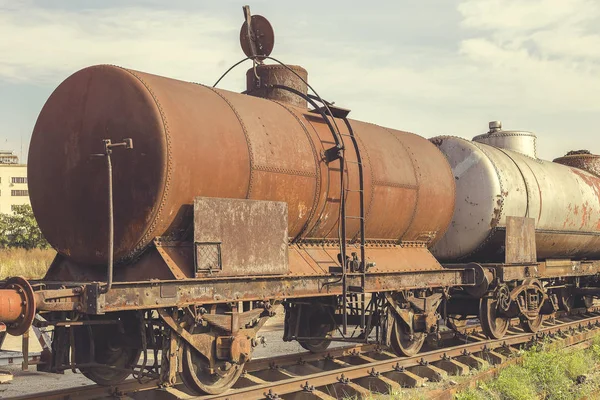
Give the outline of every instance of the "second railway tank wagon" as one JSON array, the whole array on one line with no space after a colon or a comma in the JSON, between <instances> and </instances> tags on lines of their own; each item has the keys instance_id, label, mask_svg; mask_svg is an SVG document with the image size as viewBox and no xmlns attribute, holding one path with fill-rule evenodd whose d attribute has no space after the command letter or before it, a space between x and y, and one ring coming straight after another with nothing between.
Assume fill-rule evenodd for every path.
<instances>
[{"instance_id":1,"label":"second railway tank wagon","mask_svg":"<svg viewBox=\"0 0 600 400\"><path fill-rule=\"evenodd\" d=\"M575 306L591 304L592 295L598 294L596 277L599 271L600 245L600 179L597 175L598 157L588 154L572 154L551 162L538 159L536 153L536 136L529 132L502 130L499 121L492 121L488 133L477 136L471 141L456 137L442 136L431 139L446 156L452 168L456 184L456 200L452 221L446 233L432 248L432 253L448 267L469 264L476 267L485 284L474 290L467 288L455 292L448 306L449 313L464 324L466 315L478 315L488 335L495 338L503 337L511 318L520 317L525 330L538 330L544 314L550 314L560 308L569 310Z\"/></svg>"},{"instance_id":2,"label":"second railway tank wagon","mask_svg":"<svg viewBox=\"0 0 600 400\"><path fill-rule=\"evenodd\" d=\"M452 168L456 184L456 202L452 221L446 235L431 249L434 255L442 261L504 261L503 247L497 244L503 242L507 216L534 218L537 254L540 260L561 258L580 259L600 259L600 178L584 170L537 158L535 152L535 135L527 132L501 130L498 122L492 122L490 133L476 137L471 141L455 137L440 137L431 139L446 156Z\"/></svg>"}]
</instances>

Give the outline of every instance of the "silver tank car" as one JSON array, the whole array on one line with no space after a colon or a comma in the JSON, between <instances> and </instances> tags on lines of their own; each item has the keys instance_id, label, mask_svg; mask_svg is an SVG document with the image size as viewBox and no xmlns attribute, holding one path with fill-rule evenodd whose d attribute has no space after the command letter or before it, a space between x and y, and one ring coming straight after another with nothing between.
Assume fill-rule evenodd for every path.
<instances>
[{"instance_id":1,"label":"silver tank car","mask_svg":"<svg viewBox=\"0 0 600 400\"><path fill-rule=\"evenodd\" d=\"M535 219L537 254L539 260L563 258L578 259L600 257L600 177L581 169L572 166L541 160L536 157L535 135L529 132L513 131L502 131L499 121L492 121L488 133L477 136L471 141L457 137L441 136L430 139L445 155L451 165L456 183L456 200L452 222L444 237L432 248L432 253L442 261L502 261L504 257L504 241L507 216L527 217Z\"/></svg>"}]
</instances>

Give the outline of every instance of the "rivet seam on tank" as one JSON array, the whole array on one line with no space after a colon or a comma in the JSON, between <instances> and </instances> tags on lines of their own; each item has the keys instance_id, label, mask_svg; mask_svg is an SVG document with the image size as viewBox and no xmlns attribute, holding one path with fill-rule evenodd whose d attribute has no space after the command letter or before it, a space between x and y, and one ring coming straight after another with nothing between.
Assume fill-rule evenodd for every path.
<instances>
[{"instance_id":1,"label":"rivet seam on tank","mask_svg":"<svg viewBox=\"0 0 600 400\"><path fill-rule=\"evenodd\" d=\"M312 177L316 177L316 173L309 171L303 171L285 168L280 167L276 167L265 165L256 165L254 168L255 171L261 171L277 173L297 176Z\"/></svg>"},{"instance_id":2,"label":"rivet seam on tank","mask_svg":"<svg viewBox=\"0 0 600 400\"><path fill-rule=\"evenodd\" d=\"M381 186L398 188L411 189L417 190L418 186L418 185L393 182L377 180L374 180L373 183L374 185Z\"/></svg>"},{"instance_id":3,"label":"rivet seam on tank","mask_svg":"<svg viewBox=\"0 0 600 400\"><path fill-rule=\"evenodd\" d=\"M418 165L416 165L413 159L412 154L407 146L391 131L387 128L384 127L384 130L388 132L401 146L406 152L409 155L409 159L413 168L413 174L415 179L416 185L416 196L410 220L405 230L398 238L399 242L403 238L405 234L409 231L413 223L416 216L416 213L419 202L420 182L420 176L417 174L418 170Z\"/></svg>"},{"instance_id":4,"label":"rivet seam on tank","mask_svg":"<svg viewBox=\"0 0 600 400\"><path fill-rule=\"evenodd\" d=\"M330 202L326 198L322 206L317 210L318 202L315 208L315 214L316 216L314 225L310 227L307 231L307 236L314 234L315 230L321 225L318 223L322 221L322 217ZM316 138L322 146L323 142L317 130L313 124L311 119L307 118L307 122L314 133ZM325 166L328 172L327 171L326 178L327 176L326 189L324 195L327 198L329 187L330 182L329 181L329 165L325 162ZM322 160L321 155L319 152L319 164ZM310 117L315 117L314 115ZM323 240L325 238L320 238ZM319 195L321 194L319 191Z\"/></svg>"},{"instance_id":5,"label":"rivet seam on tank","mask_svg":"<svg viewBox=\"0 0 600 400\"><path fill-rule=\"evenodd\" d=\"M362 154L366 155L370 176L371 184L371 188L369 198L369 203L365 215L365 231L369 230L368 229L367 221L368 221L372 210L374 195L374 175L370 156L367 148L361 138L358 130L354 130L354 135L359 143ZM358 240L357 239L360 232L359 230L355 235L354 240Z\"/></svg>"},{"instance_id":6,"label":"rivet seam on tank","mask_svg":"<svg viewBox=\"0 0 600 400\"><path fill-rule=\"evenodd\" d=\"M238 120L243 131L244 136L248 146L250 171L249 182L246 197L248 199L250 199L251 194L253 186L254 170L255 170L254 161L254 156L251 141L249 137L247 129L241 117L231 102L224 96L218 91L215 88L200 84L199 85L209 89L225 101L229 106L235 115Z\"/></svg>"},{"instance_id":7,"label":"rivet seam on tank","mask_svg":"<svg viewBox=\"0 0 600 400\"><path fill-rule=\"evenodd\" d=\"M431 139L453 139L461 141L465 141L471 144L479 149L490 161L493 166L498 179L501 193L503 192L503 186L502 182L501 177L495 164L491 160L488 155L483 148L479 146L477 142L460 137L451 135L441 135ZM464 260L470 257L475 254L487 245L487 244L495 235L497 228L493 227L488 235L480 245L475 249L469 253L463 256L459 257L456 261ZM503 199L500 205L498 216L501 216L503 209ZM454 198L456 199L456 188ZM456 208L456 201L454 206ZM451 221L454 222L454 219Z\"/></svg>"},{"instance_id":8,"label":"rivet seam on tank","mask_svg":"<svg viewBox=\"0 0 600 400\"><path fill-rule=\"evenodd\" d=\"M500 134L496 134L495 136L504 137L512 137L510 136L517 137L527 136L529 137L534 136L535 139L538 137L532 132L527 133L509 132L501 132ZM534 140L534 158L528 155L523 153L519 153L522 155L536 161L540 163L543 161L537 158L537 141L538 140ZM478 135L473 137L472 141L474 141L485 138L489 137L491 135L488 133ZM453 137L452 135L447 137Z\"/></svg>"},{"instance_id":9,"label":"rivet seam on tank","mask_svg":"<svg viewBox=\"0 0 600 400\"><path fill-rule=\"evenodd\" d=\"M320 160L319 154L305 124L301 120L288 106L281 102L272 100L275 103L279 105L289 112L296 120L303 130L311 147L313 154L313 158L315 162L315 170L316 184L312 207L306 220L306 222L297 235L290 241L293 243L301 239L303 234L307 231L309 225L316 212L320 191L321 193L321 177L319 164Z\"/></svg>"},{"instance_id":10,"label":"rivet seam on tank","mask_svg":"<svg viewBox=\"0 0 600 400\"><path fill-rule=\"evenodd\" d=\"M530 164L526 164L527 167L531 173L534 178L538 191L539 198L540 200L540 205L541 203L541 197L542 197L540 185L538 180L535 174L529 165ZM541 206L539 207L538 216L536 221L536 225L538 224L541 218L542 211L542 207Z\"/></svg>"},{"instance_id":11,"label":"rivet seam on tank","mask_svg":"<svg viewBox=\"0 0 600 400\"><path fill-rule=\"evenodd\" d=\"M521 169L518 164L505 150L501 148L496 148L499 150L509 158L515 166L519 172L524 182L526 198L526 203L525 218L529 217L530 204L530 200L529 183L526 178L525 175Z\"/></svg>"},{"instance_id":12,"label":"rivet seam on tank","mask_svg":"<svg viewBox=\"0 0 600 400\"><path fill-rule=\"evenodd\" d=\"M151 224L135 247L129 257L133 257L147 246L145 242L149 241L150 238L156 236L153 234L160 216L164 208L170 187L172 174L172 159L171 138L168 123L163 109L157 97L149 85L135 72L126 68L117 67L129 73L140 81L148 91L153 99L159 111L163 125L166 139L167 149L167 172L164 190L161 196L159 207L154 216Z\"/></svg>"},{"instance_id":13,"label":"rivet seam on tank","mask_svg":"<svg viewBox=\"0 0 600 400\"><path fill-rule=\"evenodd\" d=\"M494 238L496 233L498 230L497 224L498 224L502 216L503 210L504 200L505 199L501 198L496 220L494 227L490 231L488 235L482 242L478 247L471 252L457 259L457 261L463 260L468 258L485 248L490 241ZM488 159L492 165L497 176L500 188L500 193L504 193L504 187L501 176L499 172L495 163L491 161L491 159L485 149L477 143L463 138L453 137L458 139L467 141L471 143L481 151Z\"/></svg>"}]
</instances>

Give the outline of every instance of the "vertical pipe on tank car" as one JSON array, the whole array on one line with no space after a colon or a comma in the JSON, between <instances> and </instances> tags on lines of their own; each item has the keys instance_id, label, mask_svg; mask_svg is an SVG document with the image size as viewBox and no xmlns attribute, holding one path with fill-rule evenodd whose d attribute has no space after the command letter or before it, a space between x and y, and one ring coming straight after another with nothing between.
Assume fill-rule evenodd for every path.
<instances>
[{"instance_id":1,"label":"vertical pipe on tank car","mask_svg":"<svg viewBox=\"0 0 600 400\"><path fill-rule=\"evenodd\" d=\"M109 236L107 268L107 283L105 291L108 292L112 286L113 278L113 268L114 246L114 226L113 203L113 190L112 167L110 152L107 152L108 183L108 209L109 219L108 236Z\"/></svg>"},{"instance_id":2,"label":"vertical pipe on tank car","mask_svg":"<svg viewBox=\"0 0 600 400\"><path fill-rule=\"evenodd\" d=\"M103 139L104 147L104 154L98 154L98 156L105 156L107 160L108 184L108 231L108 243L107 266L107 284L103 290L106 293L111 289L113 281L114 257L114 224L113 201L113 184L112 163L111 159L112 149L118 147L123 147L126 149L133 149L133 142L131 138L125 138L122 142L116 143L112 143L110 139Z\"/></svg>"}]
</instances>

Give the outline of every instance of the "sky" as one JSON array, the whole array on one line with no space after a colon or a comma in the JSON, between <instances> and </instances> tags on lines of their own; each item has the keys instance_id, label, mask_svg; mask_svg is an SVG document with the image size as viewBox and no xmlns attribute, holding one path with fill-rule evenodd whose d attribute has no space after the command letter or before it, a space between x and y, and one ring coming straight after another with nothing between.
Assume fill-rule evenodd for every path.
<instances>
[{"instance_id":1,"label":"sky","mask_svg":"<svg viewBox=\"0 0 600 400\"><path fill-rule=\"evenodd\" d=\"M537 134L539 158L552 159L577 148L600 153L599 127L600 111L600 2L596 0L474 0L306 1L301 2L255 0L250 4L252 13L269 18L276 36L273 56L289 64L303 65L309 72L309 80L322 97L352 111L350 117L430 137L444 134L469 138L487 131L488 121L501 119L504 129L532 131ZM239 46L239 30L243 21L242 2L186 0L156 1L26 0L0 0L0 149L14 150L25 162L30 136L39 111L54 88L73 72L93 64L114 64L160 75L212 85L227 68L244 57ZM245 90L245 66L237 67L218 87L235 91Z\"/></svg>"}]
</instances>

